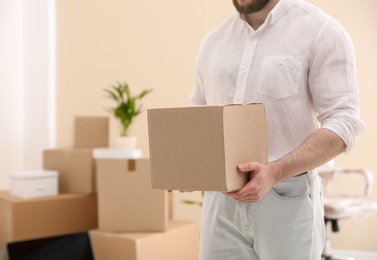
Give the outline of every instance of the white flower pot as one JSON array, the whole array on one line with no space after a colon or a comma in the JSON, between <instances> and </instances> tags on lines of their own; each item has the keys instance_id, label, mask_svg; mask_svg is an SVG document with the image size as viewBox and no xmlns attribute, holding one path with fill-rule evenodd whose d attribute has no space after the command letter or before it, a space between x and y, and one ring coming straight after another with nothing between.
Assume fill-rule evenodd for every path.
<instances>
[{"instance_id":1,"label":"white flower pot","mask_svg":"<svg viewBox=\"0 0 377 260\"><path fill-rule=\"evenodd\" d=\"M136 146L137 138L136 136L117 136L115 140L115 147L120 149L133 150L134 150Z\"/></svg>"}]
</instances>

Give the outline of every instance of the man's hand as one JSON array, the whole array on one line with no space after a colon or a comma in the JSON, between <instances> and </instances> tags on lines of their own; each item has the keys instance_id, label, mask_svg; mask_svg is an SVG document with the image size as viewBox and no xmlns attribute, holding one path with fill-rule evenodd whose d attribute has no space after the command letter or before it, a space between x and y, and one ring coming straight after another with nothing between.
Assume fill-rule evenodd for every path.
<instances>
[{"instance_id":1,"label":"man's hand","mask_svg":"<svg viewBox=\"0 0 377 260\"><path fill-rule=\"evenodd\" d=\"M250 172L250 181L241 189L237 191L233 192L224 192L224 194L240 202L245 203L250 203L260 201L270 189L273 185L279 181L279 177L278 172L273 172L271 166L256 162L248 162L250 163L239 164L237 167L239 171L246 173Z\"/></svg>"},{"instance_id":2,"label":"man's hand","mask_svg":"<svg viewBox=\"0 0 377 260\"><path fill-rule=\"evenodd\" d=\"M321 127L314 132L298 147L278 160L268 164L264 164L256 162L252 162L241 164L237 166L240 171L245 173L250 172L250 180L241 190L234 192L224 193L224 194L233 198L238 201L245 203L251 203L261 200L273 185L283 180L315 168L325 163L346 150L346 146L342 138L332 131Z\"/></svg>"}]
</instances>

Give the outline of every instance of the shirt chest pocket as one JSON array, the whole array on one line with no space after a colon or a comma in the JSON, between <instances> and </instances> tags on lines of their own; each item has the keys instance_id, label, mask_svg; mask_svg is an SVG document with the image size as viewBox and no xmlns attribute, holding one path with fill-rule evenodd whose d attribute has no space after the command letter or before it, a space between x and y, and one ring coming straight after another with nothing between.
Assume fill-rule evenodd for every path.
<instances>
[{"instance_id":1,"label":"shirt chest pocket","mask_svg":"<svg viewBox=\"0 0 377 260\"><path fill-rule=\"evenodd\" d=\"M275 55L273 56L266 56L263 61L261 68L258 85L257 92L260 94L271 97L277 99L286 98L297 94L304 62L304 56L291 56Z\"/></svg>"}]
</instances>

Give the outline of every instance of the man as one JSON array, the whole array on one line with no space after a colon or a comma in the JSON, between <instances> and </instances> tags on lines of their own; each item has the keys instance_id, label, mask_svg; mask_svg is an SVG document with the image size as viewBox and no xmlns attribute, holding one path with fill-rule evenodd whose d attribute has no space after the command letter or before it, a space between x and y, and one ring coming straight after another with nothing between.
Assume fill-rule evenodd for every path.
<instances>
[{"instance_id":1,"label":"man","mask_svg":"<svg viewBox=\"0 0 377 260\"><path fill-rule=\"evenodd\" d=\"M237 166L240 171L250 174L251 180L239 191L227 193L206 192L203 202L203 210L200 253L200 260L320 260L325 238L321 184L315 168L344 152L348 153L354 147L356 138L363 133L365 127L360 118L354 54L351 40L340 24L317 8L301 0L232 0L239 13L205 36L197 59L195 84L190 99L191 105L206 105L236 103L263 103L266 109L269 163L246 162Z\"/></svg>"}]
</instances>

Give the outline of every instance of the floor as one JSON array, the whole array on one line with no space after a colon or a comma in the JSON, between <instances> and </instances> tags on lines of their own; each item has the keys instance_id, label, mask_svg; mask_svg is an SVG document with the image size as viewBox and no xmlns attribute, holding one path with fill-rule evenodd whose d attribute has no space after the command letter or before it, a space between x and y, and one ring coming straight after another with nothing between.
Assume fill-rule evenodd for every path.
<instances>
[{"instance_id":1,"label":"floor","mask_svg":"<svg viewBox=\"0 0 377 260\"><path fill-rule=\"evenodd\" d=\"M356 251L342 250L337 250L333 249L332 252L334 257L338 256L351 256L357 260L377 260L377 252ZM339 257L339 259L345 260L348 258L341 258ZM336 257L335 259L337 259Z\"/></svg>"},{"instance_id":2,"label":"floor","mask_svg":"<svg viewBox=\"0 0 377 260\"><path fill-rule=\"evenodd\" d=\"M340 258L340 256L351 256L355 258L357 260L377 260L377 252L356 251L342 250L334 250L336 249L332 250L334 257L339 256L339 258L335 258L336 260L340 259L341 260L347 260L347 258L343 257L344 258ZM0 251L0 260L2 260L4 259L1 250Z\"/></svg>"}]
</instances>

